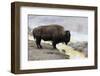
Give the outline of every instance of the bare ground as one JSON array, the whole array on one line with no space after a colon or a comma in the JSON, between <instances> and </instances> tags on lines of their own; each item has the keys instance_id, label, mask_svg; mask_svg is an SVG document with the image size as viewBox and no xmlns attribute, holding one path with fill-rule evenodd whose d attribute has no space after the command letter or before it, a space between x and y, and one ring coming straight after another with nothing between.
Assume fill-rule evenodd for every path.
<instances>
[{"instance_id":1,"label":"bare ground","mask_svg":"<svg viewBox=\"0 0 100 76\"><path fill-rule=\"evenodd\" d=\"M42 43L40 44L44 47L42 49L38 49L34 41L32 40L28 40L28 59L29 61L34 60L50 60L63 59L69 59L69 55L64 54L60 52L56 49L53 49L52 45L46 44L47 43Z\"/></svg>"}]
</instances>

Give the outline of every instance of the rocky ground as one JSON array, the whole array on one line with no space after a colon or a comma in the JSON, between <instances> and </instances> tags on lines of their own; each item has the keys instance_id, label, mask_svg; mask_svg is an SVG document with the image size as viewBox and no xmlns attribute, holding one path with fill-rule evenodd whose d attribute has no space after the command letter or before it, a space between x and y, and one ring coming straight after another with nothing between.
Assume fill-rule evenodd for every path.
<instances>
[{"instance_id":1,"label":"rocky ground","mask_svg":"<svg viewBox=\"0 0 100 76\"><path fill-rule=\"evenodd\" d=\"M28 60L48 60L61 59L69 59L69 56L64 54L60 52L56 49L53 49L52 45L44 43L41 43L43 47L43 49L38 49L36 46L35 42L33 40L29 40L28 43Z\"/></svg>"},{"instance_id":2,"label":"rocky ground","mask_svg":"<svg viewBox=\"0 0 100 76\"><path fill-rule=\"evenodd\" d=\"M83 53L85 56L86 57L88 57L88 43L85 41L81 42L76 42L72 43L71 41L68 45L69 46L73 48L73 49L78 51L79 52Z\"/></svg>"},{"instance_id":3,"label":"rocky ground","mask_svg":"<svg viewBox=\"0 0 100 76\"><path fill-rule=\"evenodd\" d=\"M57 45L57 49L53 49L52 45L49 43L51 42L47 43L42 42L41 44L43 47L43 49L38 49L36 46L35 41L31 40L28 40L28 60L49 60L64 59L73 59L78 58L78 59L82 58L86 58L88 56L87 49L88 49L87 46L88 45L87 42L78 42L74 43L70 42L67 46L64 44Z\"/></svg>"}]
</instances>

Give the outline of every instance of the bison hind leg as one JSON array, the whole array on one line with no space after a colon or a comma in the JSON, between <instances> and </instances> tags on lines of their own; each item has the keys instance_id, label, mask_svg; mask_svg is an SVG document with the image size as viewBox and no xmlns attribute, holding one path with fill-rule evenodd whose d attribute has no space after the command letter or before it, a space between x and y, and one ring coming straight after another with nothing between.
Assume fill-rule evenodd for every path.
<instances>
[{"instance_id":1,"label":"bison hind leg","mask_svg":"<svg viewBox=\"0 0 100 76\"><path fill-rule=\"evenodd\" d=\"M52 44L54 49L56 49L56 44L53 40Z\"/></svg>"},{"instance_id":2,"label":"bison hind leg","mask_svg":"<svg viewBox=\"0 0 100 76\"><path fill-rule=\"evenodd\" d=\"M40 45L41 41L41 39L42 38L38 37L37 36L36 41L37 48L42 48L41 43Z\"/></svg>"},{"instance_id":3,"label":"bison hind leg","mask_svg":"<svg viewBox=\"0 0 100 76\"><path fill-rule=\"evenodd\" d=\"M41 43L40 46L39 44L40 48L42 48Z\"/></svg>"}]
</instances>

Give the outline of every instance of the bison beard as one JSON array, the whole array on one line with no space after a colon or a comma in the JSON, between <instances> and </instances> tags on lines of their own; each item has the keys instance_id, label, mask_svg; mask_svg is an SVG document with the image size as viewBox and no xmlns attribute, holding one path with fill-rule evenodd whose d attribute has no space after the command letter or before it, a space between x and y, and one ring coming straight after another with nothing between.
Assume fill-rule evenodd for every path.
<instances>
[{"instance_id":1,"label":"bison beard","mask_svg":"<svg viewBox=\"0 0 100 76\"><path fill-rule=\"evenodd\" d=\"M56 48L56 44L61 42L65 42L66 46L67 44L70 40L70 32L68 31L64 31L64 28L62 26L58 25L49 25L47 26L40 26L36 28L33 29L33 35L36 40L37 49L38 48L42 48L41 44L39 43L41 43L41 39L43 39L45 41L52 41L53 48Z\"/></svg>"}]
</instances>

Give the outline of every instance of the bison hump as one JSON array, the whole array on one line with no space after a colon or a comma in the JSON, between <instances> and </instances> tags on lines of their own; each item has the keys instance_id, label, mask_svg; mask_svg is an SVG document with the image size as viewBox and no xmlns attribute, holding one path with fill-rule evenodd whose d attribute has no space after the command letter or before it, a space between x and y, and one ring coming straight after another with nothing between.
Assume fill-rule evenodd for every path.
<instances>
[{"instance_id":1,"label":"bison hump","mask_svg":"<svg viewBox=\"0 0 100 76\"><path fill-rule=\"evenodd\" d=\"M59 36L64 34L64 28L62 26L58 25L55 25L51 24L53 25L42 26L36 27L38 28L33 29L33 32L38 35L46 36L50 37L48 36Z\"/></svg>"}]
</instances>

